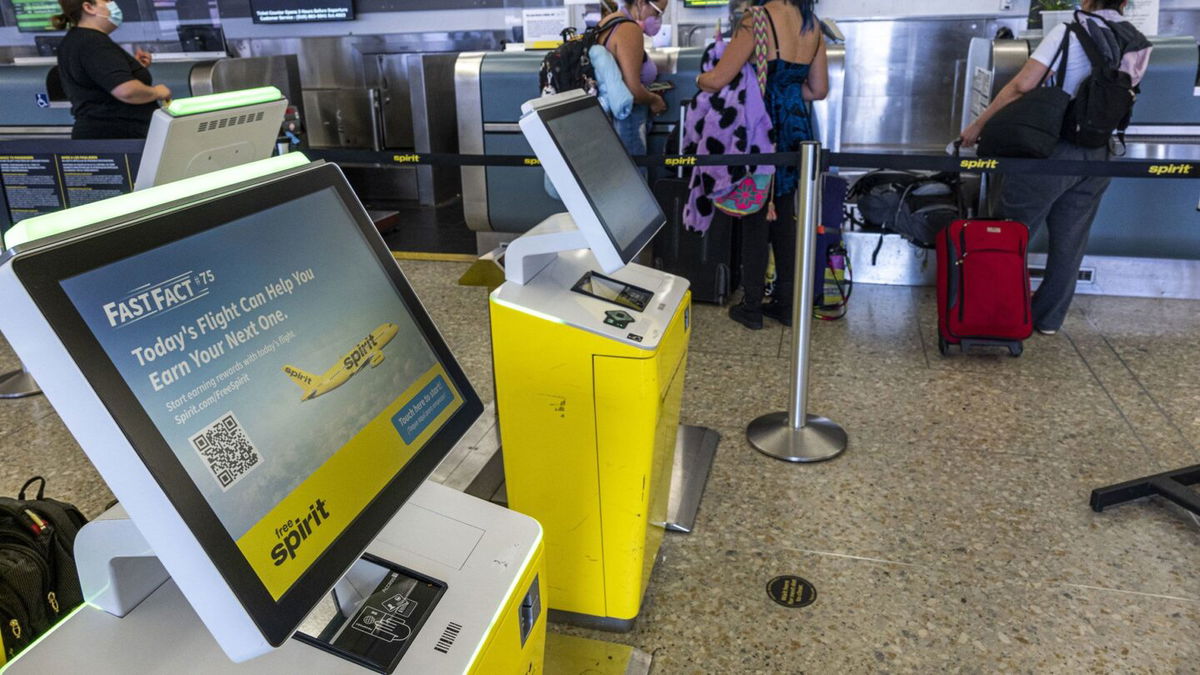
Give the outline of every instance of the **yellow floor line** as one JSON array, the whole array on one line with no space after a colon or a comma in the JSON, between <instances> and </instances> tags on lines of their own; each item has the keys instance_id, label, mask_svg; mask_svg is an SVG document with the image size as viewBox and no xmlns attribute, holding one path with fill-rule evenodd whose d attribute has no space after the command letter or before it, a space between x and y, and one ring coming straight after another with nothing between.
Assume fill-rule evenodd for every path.
<instances>
[{"instance_id":1,"label":"yellow floor line","mask_svg":"<svg viewBox=\"0 0 1200 675\"><path fill-rule=\"evenodd\" d=\"M441 262L475 262L479 257L471 254L455 253L415 252L393 251L393 257L398 260L440 261Z\"/></svg>"}]
</instances>

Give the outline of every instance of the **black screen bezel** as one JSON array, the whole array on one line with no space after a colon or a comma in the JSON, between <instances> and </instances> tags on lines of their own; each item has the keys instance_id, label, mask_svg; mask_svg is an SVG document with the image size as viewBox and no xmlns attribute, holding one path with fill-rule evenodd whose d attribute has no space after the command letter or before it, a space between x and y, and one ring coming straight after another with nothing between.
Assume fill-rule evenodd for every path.
<instances>
[{"instance_id":1,"label":"black screen bezel","mask_svg":"<svg viewBox=\"0 0 1200 675\"><path fill-rule=\"evenodd\" d=\"M624 264L630 263L653 238L666 222L666 217L645 180L641 181L652 202L656 205L657 219L650 219L640 235L624 248L621 247L602 212L598 209L595 201L570 160L563 145L555 134L549 122L578 112L589 107L594 107L604 114L597 99L591 96L586 96L559 104L536 109L536 113L544 124L548 135L559 152L609 240ZM625 150L619 138L610 124L604 124L602 129L598 127L594 133L611 135L611 142ZM612 169L638 172L637 167L627 152L623 152L625 164Z\"/></svg>"},{"instance_id":2,"label":"black screen bezel","mask_svg":"<svg viewBox=\"0 0 1200 675\"><path fill-rule=\"evenodd\" d=\"M13 258L13 270L127 439L267 642L276 648L284 643L328 589L337 581L434 469L482 412L481 402L337 166L326 164L276 180L265 180L253 186L175 209L169 207L114 229L106 228L102 236L86 236ZM60 285L60 281L314 193L332 187L347 208L365 243L369 246L462 399L462 405L396 476L389 482L314 563L276 602L271 596L135 396Z\"/></svg>"}]
</instances>

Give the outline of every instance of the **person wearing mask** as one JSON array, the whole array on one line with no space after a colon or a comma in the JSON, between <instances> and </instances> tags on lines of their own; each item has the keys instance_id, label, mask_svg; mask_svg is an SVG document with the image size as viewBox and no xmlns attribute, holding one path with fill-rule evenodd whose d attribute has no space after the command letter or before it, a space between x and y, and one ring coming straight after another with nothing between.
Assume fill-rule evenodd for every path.
<instances>
[{"instance_id":1,"label":"person wearing mask","mask_svg":"<svg viewBox=\"0 0 1200 675\"><path fill-rule=\"evenodd\" d=\"M1044 222L1050 239L1044 279L1032 299L1033 325L1041 334L1053 335L1061 328L1073 297L1091 226L1110 181L1110 177L1028 175L1006 174L1001 189L1000 216L1028 225L1032 236ZM1091 72L1092 66L1083 47L1063 23L1047 30L1043 40L1019 73L1002 89L978 119L960 133L963 146L970 147L977 143L986 123L1000 110L1046 82L1046 86L1060 86L1074 99L1082 82ZM1112 62L1129 75L1134 86L1141 81L1148 67L1151 47L1147 39L1121 16L1128 0L1083 0L1082 9L1096 16L1079 15L1090 35L1107 20L1113 23L1118 54L1112 55ZM1061 139L1049 159L1060 160L1106 161L1110 155L1109 147L1085 148ZM1063 82L1057 82L1058 55L1064 40L1069 40L1066 49L1067 66Z\"/></svg>"},{"instance_id":2,"label":"person wearing mask","mask_svg":"<svg viewBox=\"0 0 1200 675\"><path fill-rule=\"evenodd\" d=\"M796 152L801 142L815 139L810 103L828 96L829 84L826 48L814 9L814 0L771 0L763 5L769 22L767 76L765 103L772 123L776 152ZM776 166L773 205L742 219L742 282L744 293L741 303L730 306L730 317L750 329L762 329L764 315L787 325L791 325L796 247L796 215L795 204L798 176L795 165ZM716 92L727 86L750 59L754 48L752 20L747 12L718 64L697 78L697 84L703 91ZM770 249L774 251L777 282L772 302L764 304L765 278Z\"/></svg>"},{"instance_id":3,"label":"person wearing mask","mask_svg":"<svg viewBox=\"0 0 1200 675\"><path fill-rule=\"evenodd\" d=\"M121 9L115 0L58 0L63 13L53 18L54 27L60 30L69 29L57 51L58 70L64 91L70 100L75 121L72 133L72 139L115 139L146 138L151 118L160 101L169 101L172 92L164 85L154 85L148 66L152 63L150 55L139 48L132 57L113 41L109 34L120 26L123 17Z\"/></svg>"},{"instance_id":4,"label":"person wearing mask","mask_svg":"<svg viewBox=\"0 0 1200 675\"><path fill-rule=\"evenodd\" d=\"M646 155L646 128L650 114L659 115L667 109L663 97L646 88L657 79L657 68L645 51L643 36L654 36L660 31L668 0L614 0L604 4L613 9L599 23L598 40L614 57L621 70L625 84L633 96L633 109L626 119L614 119L614 127L624 146L631 155ZM623 2L621 9L615 9L615 2Z\"/></svg>"}]
</instances>

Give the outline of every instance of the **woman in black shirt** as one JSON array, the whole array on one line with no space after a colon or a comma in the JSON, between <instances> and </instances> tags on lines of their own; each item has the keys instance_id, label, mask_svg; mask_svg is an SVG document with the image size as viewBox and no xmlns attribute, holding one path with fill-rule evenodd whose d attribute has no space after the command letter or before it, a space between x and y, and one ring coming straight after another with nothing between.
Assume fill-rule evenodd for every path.
<instances>
[{"instance_id":1,"label":"woman in black shirt","mask_svg":"<svg viewBox=\"0 0 1200 675\"><path fill-rule=\"evenodd\" d=\"M93 2L77 0L59 0L63 13L53 19L57 29L70 29L59 46L57 55L60 77L64 90L71 102L75 122L72 134L73 139L101 139L146 138L150 121L159 101L168 101L172 95L165 85L152 85L152 76L147 68L151 61L150 55L140 49L131 57L108 36L122 21L121 9L115 0L97 0Z\"/></svg>"}]
</instances>

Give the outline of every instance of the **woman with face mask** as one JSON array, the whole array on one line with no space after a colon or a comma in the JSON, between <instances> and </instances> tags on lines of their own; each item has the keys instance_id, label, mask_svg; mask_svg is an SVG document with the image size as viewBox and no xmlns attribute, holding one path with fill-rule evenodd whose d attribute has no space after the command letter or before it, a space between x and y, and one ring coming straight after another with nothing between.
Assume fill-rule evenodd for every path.
<instances>
[{"instance_id":1,"label":"woman with face mask","mask_svg":"<svg viewBox=\"0 0 1200 675\"><path fill-rule=\"evenodd\" d=\"M656 81L657 69L646 53L644 47L644 36L654 36L660 31L668 0L623 0L622 7L608 13L599 24L598 42L612 53L621 70L624 81L633 96L634 105L631 114L623 120L614 120L614 126L626 149L633 155L646 154L646 126L650 114L660 114L667 109L663 97L648 90L646 86ZM605 4L615 8L615 2Z\"/></svg>"},{"instance_id":2,"label":"woman with face mask","mask_svg":"<svg viewBox=\"0 0 1200 675\"><path fill-rule=\"evenodd\" d=\"M72 135L73 139L103 139L146 138L151 118L160 101L169 101L172 92L164 85L153 85L149 69L151 55L139 49L132 57L112 40L109 34L120 26L124 15L116 0L59 0L63 13L54 18L55 29L69 29L59 46L57 55L60 77L64 90L72 104L72 113L75 119Z\"/></svg>"}]
</instances>

